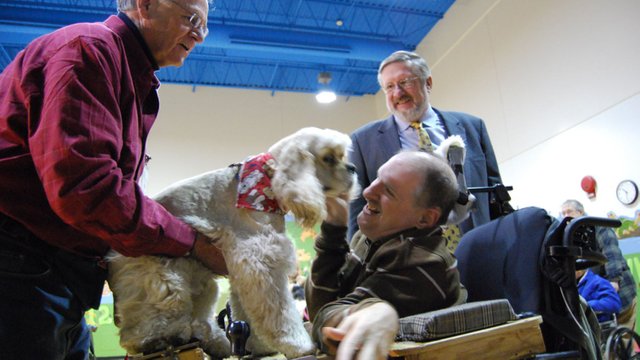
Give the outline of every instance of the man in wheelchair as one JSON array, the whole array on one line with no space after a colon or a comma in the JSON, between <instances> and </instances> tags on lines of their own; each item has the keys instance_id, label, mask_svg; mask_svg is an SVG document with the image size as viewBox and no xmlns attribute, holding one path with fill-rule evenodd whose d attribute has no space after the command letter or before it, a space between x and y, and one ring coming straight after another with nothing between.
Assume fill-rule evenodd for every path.
<instances>
[{"instance_id":1,"label":"man in wheelchair","mask_svg":"<svg viewBox=\"0 0 640 360\"><path fill-rule=\"evenodd\" d=\"M606 257L599 251L593 231L594 226L611 227L619 226L619 222L609 219L585 217L572 221L571 217L560 221L551 216L543 209L531 207L508 213L465 234L455 252L460 276L460 283L454 276L443 289L455 290L444 294L449 300L438 308L459 308L466 290L459 283L466 287L469 302L475 303L495 300L506 299L517 314L540 314L543 320L541 325L546 353L534 356L541 359L602 359L600 329L596 316L587 303L580 300L575 274L576 270L606 263ZM412 233L406 229L418 228L413 221L416 209L396 209L385 212L385 201L396 200L398 189L408 190L415 182L415 174L401 172L415 167L392 157L387 166L380 169L380 179L364 192L370 203L361 215L366 223L360 224L362 241L352 240L350 249L344 235L346 224L346 202L327 204L329 216L322 227L322 234L316 242L317 257L313 265L310 280L306 283L308 305L314 324L313 335L323 350L333 353L337 350L339 359L349 359L358 355L368 355L357 358L383 359L400 325L400 335L404 320L416 316L431 317L429 309L407 312L414 300L398 305L394 299L407 299L424 290L416 281L414 288L392 292L370 287L374 282L359 283L380 270L388 279L384 282L396 289L402 278L370 262L380 253L375 239L410 238ZM402 178L397 188L383 179L392 174ZM621 343L623 349L617 354L631 354L628 341ZM424 229L435 229L439 223L430 222ZM383 223L384 214L395 220L391 223ZM637 336L630 329L627 338ZM490 359L492 355L488 353L479 357ZM382 306L376 314L373 305ZM348 258L353 260L351 266L344 260Z\"/></svg>"},{"instance_id":2,"label":"man in wheelchair","mask_svg":"<svg viewBox=\"0 0 640 360\"><path fill-rule=\"evenodd\" d=\"M327 217L321 226L321 232L315 243L316 257L312 265L311 274L306 284L306 297L310 317L313 323L313 337L323 351L333 354L337 352L337 359L384 359L398 329L398 318L464 303L467 297L465 289L461 286L455 259L446 247L441 228L458 198L458 185L453 171L443 159L425 152L407 151L395 155L378 170L378 178L362 192L367 203L358 217L359 230L350 243L346 239L348 202L342 199L327 199Z\"/></svg>"}]
</instances>

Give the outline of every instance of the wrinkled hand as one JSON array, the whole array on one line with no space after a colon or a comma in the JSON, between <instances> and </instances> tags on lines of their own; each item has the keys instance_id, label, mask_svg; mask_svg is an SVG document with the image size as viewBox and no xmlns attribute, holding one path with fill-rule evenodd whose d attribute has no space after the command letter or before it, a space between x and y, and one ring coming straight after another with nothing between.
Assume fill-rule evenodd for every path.
<instances>
[{"instance_id":1,"label":"wrinkled hand","mask_svg":"<svg viewBox=\"0 0 640 360\"><path fill-rule=\"evenodd\" d=\"M206 267L216 274L223 275L228 275L228 272L225 260L221 250L214 244L214 241L203 235L198 233L195 240L191 255L202 263Z\"/></svg>"},{"instance_id":2,"label":"wrinkled hand","mask_svg":"<svg viewBox=\"0 0 640 360\"><path fill-rule=\"evenodd\" d=\"M325 327L322 329L323 337L323 341L328 344L339 342L335 360L349 360L353 359L362 360L382 360L387 359L388 352L395 338L399 325L398 315L394 308L387 303L380 302L359 310L347 316L336 328L330 327Z\"/></svg>"},{"instance_id":3,"label":"wrinkled hand","mask_svg":"<svg viewBox=\"0 0 640 360\"><path fill-rule=\"evenodd\" d=\"M324 221L330 224L338 226L347 226L348 216L348 210L349 194L343 194L338 197L327 197L325 203L326 204L327 216Z\"/></svg>"}]
</instances>

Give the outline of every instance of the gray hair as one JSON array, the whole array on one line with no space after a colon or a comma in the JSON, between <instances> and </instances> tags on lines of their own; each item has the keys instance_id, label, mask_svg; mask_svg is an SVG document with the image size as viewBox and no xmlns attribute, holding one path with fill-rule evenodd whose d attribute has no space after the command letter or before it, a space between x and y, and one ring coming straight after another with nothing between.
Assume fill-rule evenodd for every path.
<instances>
[{"instance_id":1,"label":"gray hair","mask_svg":"<svg viewBox=\"0 0 640 360\"><path fill-rule=\"evenodd\" d=\"M421 56L416 53L402 50L393 53L385 59L382 62L379 67L377 79L380 86L383 86L381 77L381 73L387 65L398 62L404 62L410 68L412 73L420 78L423 84L430 75L431 77L431 71L426 61Z\"/></svg>"},{"instance_id":2,"label":"gray hair","mask_svg":"<svg viewBox=\"0 0 640 360\"><path fill-rule=\"evenodd\" d=\"M423 174L423 180L421 185L415 192L415 201L417 206L424 208L436 207L441 210L441 215L438 221L437 225L443 225L446 221L458 198L458 184L454 173L449 164L440 157L433 154L420 151L410 150L408 151L401 151L398 155L410 161L412 168L419 174Z\"/></svg>"},{"instance_id":3,"label":"gray hair","mask_svg":"<svg viewBox=\"0 0 640 360\"><path fill-rule=\"evenodd\" d=\"M136 8L136 0L117 0L117 10L120 12L131 10ZM209 11L213 10L213 6L214 0L207 0L207 2L209 6Z\"/></svg>"},{"instance_id":4,"label":"gray hair","mask_svg":"<svg viewBox=\"0 0 640 360\"><path fill-rule=\"evenodd\" d=\"M582 214L585 214L585 210L583 205L578 201L573 199L568 199L560 206L563 207L569 207Z\"/></svg>"},{"instance_id":5,"label":"gray hair","mask_svg":"<svg viewBox=\"0 0 640 360\"><path fill-rule=\"evenodd\" d=\"M121 12L134 9L135 7L135 0L118 0L117 3L117 9L120 13Z\"/></svg>"}]
</instances>

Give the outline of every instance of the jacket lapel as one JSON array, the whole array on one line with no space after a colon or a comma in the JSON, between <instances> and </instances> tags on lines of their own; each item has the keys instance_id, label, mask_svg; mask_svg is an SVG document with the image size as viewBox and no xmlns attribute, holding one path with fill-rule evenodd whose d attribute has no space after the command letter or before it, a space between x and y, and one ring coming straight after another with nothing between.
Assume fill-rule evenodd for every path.
<instances>
[{"instance_id":1,"label":"jacket lapel","mask_svg":"<svg viewBox=\"0 0 640 360\"><path fill-rule=\"evenodd\" d=\"M386 120L382 122L378 128L377 140L378 146L382 149L384 153L383 155L385 159L388 159L397 153L401 149L401 145L399 140L399 136L393 116L389 116Z\"/></svg>"},{"instance_id":2,"label":"jacket lapel","mask_svg":"<svg viewBox=\"0 0 640 360\"><path fill-rule=\"evenodd\" d=\"M434 108L434 110L439 117L443 122L446 131L449 136L453 135L457 135L461 136L465 144L467 143L466 131L457 118L449 113L443 113L438 110Z\"/></svg>"}]
</instances>

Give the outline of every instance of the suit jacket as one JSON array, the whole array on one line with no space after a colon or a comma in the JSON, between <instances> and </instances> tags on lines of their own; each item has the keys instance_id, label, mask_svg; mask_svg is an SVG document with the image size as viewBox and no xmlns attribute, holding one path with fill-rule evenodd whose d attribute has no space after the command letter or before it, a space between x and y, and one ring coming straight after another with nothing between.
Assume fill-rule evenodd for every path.
<instances>
[{"instance_id":1,"label":"suit jacket","mask_svg":"<svg viewBox=\"0 0 640 360\"><path fill-rule=\"evenodd\" d=\"M486 127L482 119L468 114L457 112L443 112L433 109L443 122L447 135L460 135L466 146L466 156L463 171L467 187L491 186L502 183L497 162ZM393 116L369 123L354 131L351 135L353 145L349 157L357 169L358 180L362 190L371 184L377 177L378 168L394 155L401 150L399 135ZM463 232L490 221L489 197L487 193L475 194L477 199L475 209L472 213L471 218L464 222L460 226ZM362 196L350 203L349 226L348 240L358 228L356 219L366 202Z\"/></svg>"}]
</instances>

